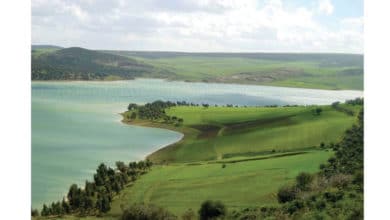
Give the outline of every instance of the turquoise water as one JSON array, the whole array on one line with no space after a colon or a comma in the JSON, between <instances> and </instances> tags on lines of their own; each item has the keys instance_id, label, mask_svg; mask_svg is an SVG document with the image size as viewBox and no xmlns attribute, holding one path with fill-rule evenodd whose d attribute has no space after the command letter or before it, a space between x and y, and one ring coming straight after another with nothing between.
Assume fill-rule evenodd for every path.
<instances>
[{"instance_id":1,"label":"turquoise water","mask_svg":"<svg viewBox=\"0 0 390 220\"><path fill-rule=\"evenodd\" d=\"M363 96L362 91L335 91L243 85L199 83L173 82L155 79L139 79L130 81L100 82L32 82L32 206L39 209L43 203L59 200L66 194L69 186L73 183L83 184L86 179L91 179L93 173L100 162L104 162L112 166L117 160L130 161L143 159L146 155L165 145L179 140L183 135L172 131L153 128L147 128L125 125L120 122L121 118L119 113L125 111L128 103L133 102L141 104L159 99L174 101L186 101L198 103L246 105L325 104Z\"/></svg>"}]
</instances>

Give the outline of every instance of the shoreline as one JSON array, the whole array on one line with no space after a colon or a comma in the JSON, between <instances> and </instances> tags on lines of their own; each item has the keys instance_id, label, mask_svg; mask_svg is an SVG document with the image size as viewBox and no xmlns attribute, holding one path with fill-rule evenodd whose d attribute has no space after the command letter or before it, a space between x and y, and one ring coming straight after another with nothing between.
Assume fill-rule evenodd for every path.
<instances>
[{"instance_id":1,"label":"shoreline","mask_svg":"<svg viewBox=\"0 0 390 220\"><path fill-rule=\"evenodd\" d=\"M188 136L188 131L187 131L181 127L177 127L167 124L160 123L147 120L140 120L140 119L129 121L131 120L126 120L124 116L124 112L120 113L119 113L122 117L121 123L128 125L144 127L162 129L164 129L180 133L183 136L178 140L176 141L166 145L162 145L157 149L150 153L145 156L145 159L149 159L154 155L160 151L166 150L175 146L180 143L184 141L186 137L186 132Z\"/></svg>"},{"instance_id":2,"label":"shoreline","mask_svg":"<svg viewBox=\"0 0 390 220\"><path fill-rule=\"evenodd\" d=\"M210 84L214 83L217 84L238 85L255 86L276 87L284 88L301 89L317 90L330 91L351 91L364 92L364 89L359 90L357 89L351 89L343 88L345 89L335 88L329 88L309 87L311 86L305 87L300 87L284 85L261 84L254 83L236 82L231 82L211 81L195 80L175 79L169 78L147 77L135 77L137 78L129 79L124 79L102 80L76 80L72 79L68 80L35 80L31 79L31 82L58 82L62 83L71 82L111 82L130 81L134 81L138 79L156 79L163 80L169 82L174 82L195 83L201 83Z\"/></svg>"}]
</instances>

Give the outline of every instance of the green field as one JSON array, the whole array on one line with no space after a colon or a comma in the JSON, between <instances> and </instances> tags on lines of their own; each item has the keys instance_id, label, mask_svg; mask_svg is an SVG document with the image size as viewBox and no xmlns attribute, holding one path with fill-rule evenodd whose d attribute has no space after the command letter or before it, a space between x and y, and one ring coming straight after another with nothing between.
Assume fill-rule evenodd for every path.
<instances>
[{"instance_id":1,"label":"green field","mask_svg":"<svg viewBox=\"0 0 390 220\"><path fill-rule=\"evenodd\" d=\"M167 128L184 133L185 137L179 142L162 149L148 156L149 159L156 163L177 162L187 162L211 160L241 156L252 156L266 154L272 152L287 152L305 149L310 149L314 146L318 146L322 142L337 142L342 136L343 132L355 122L356 118L336 110L329 106L322 106L323 112L319 115L313 115L312 110L317 107L278 107L274 108L268 107L210 107L206 108L202 107L193 107L181 106L167 109L166 113L171 116L176 116L184 119L183 125L178 127L165 124L159 120L152 123L146 124L141 121L135 121L130 123ZM358 107L351 107L350 108L357 112Z\"/></svg>"},{"instance_id":2,"label":"green field","mask_svg":"<svg viewBox=\"0 0 390 220\"><path fill-rule=\"evenodd\" d=\"M338 65L340 66L322 66L319 61L288 61L256 59L233 57L192 57L187 57L164 58L158 59L143 59L143 61L175 73L170 79L178 80L214 82L231 83L253 84L292 87L330 89L346 89L363 90L363 69L355 64L348 64L352 66Z\"/></svg>"},{"instance_id":3,"label":"green field","mask_svg":"<svg viewBox=\"0 0 390 220\"><path fill-rule=\"evenodd\" d=\"M142 52L120 51L104 51L111 53L138 59L157 67L173 73L169 78L173 80L199 81L210 82L233 83L266 85L292 87L308 88L331 89L342 89L363 90L363 77L364 71L362 55L344 54L313 54L253 53L191 53L169 52Z\"/></svg>"},{"instance_id":4,"label":"green field","mask_svg":"<svg viewBox=\"0 0 390 220\"><path fill-rule=\"evenodd\" d=\"M325 162L333 152L319 151L309 151L309 152L298 155L232 163L226 163L226 167L223 169L220 163L216 163L196 165L186 164L162 166L155 166L149 173L137 180L134 186L126 188L119 196L114 199L112 210L107 214L113 216L120 215L121 211L120 209L121 205L125 206L134 203L151 203L166 208L180 217L189 207L196 211L200 206L201 202L207 199L220 200L229 207L230 210L248 207L253 207L265 205L277 205L276 193L279 187L293 180L298 173L303 171L312 172L318 171L319 164Z\"/></svg>"},{"instance_id":5,"label":"green field","mask_svg":"<svg viewBox=\"0 0 390 220\"><path fill-rule=\"evenodd\" d=\"M207 199L220 200L227 206L230 211L242 208L270 205L277 206L276 192L280 187L293 181L297 174L304 171L313 173L318 171L320 164L325 162L334 152L328 151L317 151L303 151L297 152L297 155L289 155L277 154L270 157L251 157L249 161L233 162L228 160L218 161L211 161L207 163L187 164L157 165L153 167L151 171L137 180L134 184L127 187L118 195L114 197L110 211L100 218L92 216L84 217L70 216L66 216L60 219L117 219L121 216L122 208L135 203L153 204L166 208L180 218L183 213L190 208L196 212L199 208L201 203ZM225 161L226 167L222 169L222 161Z\"/></svg>"}]
</instances>

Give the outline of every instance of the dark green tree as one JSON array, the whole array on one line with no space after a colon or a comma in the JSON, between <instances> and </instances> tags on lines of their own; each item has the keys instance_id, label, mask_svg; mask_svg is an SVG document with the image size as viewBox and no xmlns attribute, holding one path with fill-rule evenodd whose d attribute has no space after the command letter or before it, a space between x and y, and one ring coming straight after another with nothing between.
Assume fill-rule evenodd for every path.
<instances>
[{"instance_id":1,"label":"dark green tree","mask_svg":"<svg viewBox=\"0 0 390 220\"><path fill-rule=\"evenodd\" d=\"M310 188L310 184L313 182L314 178L314 176L309 173L303 172L301 172L296 178L296 183L297 187L301 190L308 190Z\"/></svg>"},{"instance_id":2,"label":"dark green tree","mask_svg":"<svg viewBox=\"0 0 390 220\"><path fill-rule=\"evenodd\" d=\"M130 111L135 110L137 109L138 105L134 103L130 103L128 106L128 110Z\"/></svg>"},{"instance_id":3,"label":"dark green tree","mask_svg":"<svg viewBox=\"0 0 390 220\"><path fill-rule=\"evenodd\" d=\"M66 199L63 199L61 205L63 210L65 214L69 214L71 210L70 209L70 205L68 204L69 203L64 200Z\"/></svg>"},{"instance_id":4,"label":"dark green tree","mask_svg":"<svg viewBox=\"0 0 390 220\"><path fill-rule=\"evenodd\" d=\"M124 173L126 172L128 167L126 166L124 162L120 161L117 161L116 164L117 169L121 172Z\"/></svg>"},{"instance_id":5,"label":"dark green tree","mask_svg":"<svg viewBox=\"0 0 390 220\"><path fill-rule=\"evenodd\" d=\"M111 209L109 196L106 194L102 194L104 195L99 195L97 199L96 206L96 208L100 211L98 212L104 213L108 212Z\"/></svg>"},{"instance_id":6,"label":"dark green tree","mask_svg":"<svg viewBox=\"0 0 390 220\"><path fill-rule=\"evenodd\" d=\"M227 212L225 205L222 202L218 201L214 201L208 200L204 202L203 202L198 212L201 220L208 220L212 219L221 218L225 216Z\"/></svg>"},{"instance_id":7,"label":"dark green tree","mask_svg":"<svg viewBox=\"0 0 390 220\"><path fill-rule=\"evenodd\" d=\"M41 212L41 216L49 216L50 215L50 211L46 204L43 204L43 207Z\"/></svg>"},{"instance_id":8,"label":"dark green tree","mask_svg":"<svg viewBox=\"0 0 390 220\"><path fill-rule=\"evenodd\" d=\"M277 196L279 203L285 203L294 200L296 198L298 191L298 189L294 186L286 186L281 188L280 188L277 194Z\"/></svg>"},{"instance_id":9,"label":"dark green tree","mask_svg":"<svg viewBox=\"0 0 390 220\"><path fill-rule=\"evenodd\" d=\"M67 196L69 203L70 206L72 210L74 210L80 207L80 193L81 191L76 184L72 184L70 188Z\"/></svg>"},{"instance_id":10,"label":"dark green tree","mask_svg":"<svg viewBox=\"0 0 390 220\"><path fill-rule=\"evenodd\" d=\"M37 209L32 209L31 211L31 215L32 217L36 217L39 216L39 213Z\"/></svg>"}]
</instances>

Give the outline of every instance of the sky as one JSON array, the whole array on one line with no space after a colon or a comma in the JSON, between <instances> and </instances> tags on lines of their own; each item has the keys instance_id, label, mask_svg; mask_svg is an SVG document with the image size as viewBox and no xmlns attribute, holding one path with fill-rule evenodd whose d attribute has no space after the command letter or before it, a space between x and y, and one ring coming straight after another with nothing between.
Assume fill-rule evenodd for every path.
<instances>
[{"instance_id":1,"label":"sky","mask_svg":"<svg viewBox=\"0 0 390 220\"><path fill-rule=\"evenodd\" d=\"M207 52L291 52L334 53L363 53L363 0L109 0L32 0L32 44L48 44L66 47L78 46L90 49L131 50L164 51Z\"/></svg>"}]
</instances>

